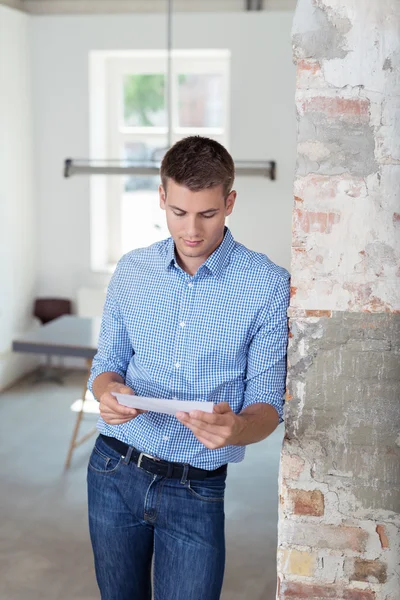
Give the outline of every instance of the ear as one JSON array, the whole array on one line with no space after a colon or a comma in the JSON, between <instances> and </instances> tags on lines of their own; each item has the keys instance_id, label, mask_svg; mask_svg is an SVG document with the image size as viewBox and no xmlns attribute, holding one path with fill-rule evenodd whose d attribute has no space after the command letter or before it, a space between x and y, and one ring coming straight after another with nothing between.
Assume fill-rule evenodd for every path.
<instances>
[{"instance_id":1,"label":"ear","mask_svg":"<svg viewBox=\"0 0 400 600\"><path fill-rule=\"evenodd\" d=\"M232 213L234 206L237 194L235 190L232 190L229 194L226 199L225 208L225 216L229 216Z\"/></svg>"},{"instance_id":2,"label":"ear","mask_svg":"<svg viewBox=\"0 0 400 600\"><path fill-rule=\"evenodd\" d=\"M160 185L159 188L159 194L160 204L160 208L164 210L166 209L166 193L162 185Z\"/></svg>"}]
</instances>

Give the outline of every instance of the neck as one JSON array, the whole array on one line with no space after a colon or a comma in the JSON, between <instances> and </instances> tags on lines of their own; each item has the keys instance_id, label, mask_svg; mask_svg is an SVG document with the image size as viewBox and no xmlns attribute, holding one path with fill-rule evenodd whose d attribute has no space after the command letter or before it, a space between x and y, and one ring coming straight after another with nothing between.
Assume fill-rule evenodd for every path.
<instances>
[{"instance_id":1,"label":"neck","mask_svg":"<svg viewBox=\"0 0 400 600\"><path fill-rule=\"evenodd\" d=\"M202 257L200 259L194 258L182 257L178 251L176 253L176 258L179 265L185 272L192 276L195 275L198 270L204 263L206 259Z\"/></svg>"},{"instance_id":2,"label":"neck","mask_svg":"<svg viewBox=\"0 0 400 600\"><path fill-rule=\"evenodd\" d=\"M191 276L194 276L198 270L221 244L224 238L225 230L221 237L210 252L207 255L199 257L191 257L183 256L175 246L176 259L180 267Z\"/></svg>"}]
</instances>

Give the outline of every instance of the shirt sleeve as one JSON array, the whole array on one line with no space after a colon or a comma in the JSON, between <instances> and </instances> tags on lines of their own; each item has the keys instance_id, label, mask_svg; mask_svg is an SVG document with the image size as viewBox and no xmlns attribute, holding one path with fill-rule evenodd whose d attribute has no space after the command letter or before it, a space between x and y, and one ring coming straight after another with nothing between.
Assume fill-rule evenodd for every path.
<instances>
[{"instance_id":1,"label":"shirt sleeve","mask_svg":"<svg viewBox=\"0 0 400 600\"><path fill-rule=\"evenodd\" d=\"M102 318L97 351L92 363L91 372L88 383L88 387L93 393L93 383L96 377L104 372L114 372L119 374L125 380L126 372L130 361L134 353L129 337L120 309L117 299L117 295L119 271L119 263L111 279L107 292Z\"/></svg>"},{"instance_id":2,"label":"shirt sleeve","mask_svg":"<svg viewBox=\"0 0 400 600\"><path fill-rule=\"evenodd\" d=\"M288 336L288 326L287 309L289 304L290 290L290 277L279 280L272 302L266 313L265 319L252 339L248 352L246 378L246 385L243 408L255 403L269 403L277 410L280 424L283 420L284 397L286 386L286 374L287 368L286 363Z\"/></svg>"}]
</instances>

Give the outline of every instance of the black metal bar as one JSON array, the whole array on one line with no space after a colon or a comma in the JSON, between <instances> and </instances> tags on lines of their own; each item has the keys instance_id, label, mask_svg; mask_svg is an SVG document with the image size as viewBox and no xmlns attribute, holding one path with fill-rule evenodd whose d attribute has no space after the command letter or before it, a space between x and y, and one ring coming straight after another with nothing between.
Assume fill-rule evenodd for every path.
<instances>
[{"instance_id":1,"label":"black metal bar","mask_svg":"<svg viewBox=\"0 0 400 600\"><path fill-rule=\"evenodd\" d=\"M123 162L119 160L93 160L89 161L84 159L74 160L69 158L64 161L64 177L70 177L74 175L143 175L148 176L155 175L159 175L160 165L160 161L127 161ZM270 161L240 160L235 162L235 168L237 176L258 176L267 177L272 180L276 180L276 161Z\"/></svg>"},{"instance_id":2,"label":"black metal bar","mask_svg":"<svg viewBox=\"0 0 400 600\"><path fill-rule=\"evenodd\" d=\"M276 179L276 163L275 161L271 161L270 164L270 179L273 181L277 180Z\"/></svg>"},{"instance_id":3,"label":"black metal bar","mask_svg":"<svg viewBox=\"0 0 400 600\"><path fill-rule=\"evenodd\" d=\"M249 11L259 11L263 10L263 0L247 0L246 3L246 10Z\"/></svg>"},{"instance_id":4,"label":"black metal bar","mask_svg":"<svg viewBox=\"0 0 400 600\"><path fill-rule=\"evenodd\" d=\"M72 159L66 159L64 165L64 177L67 178L70 176L70 170L72 163Z\"/></svg>"}]
</instances>

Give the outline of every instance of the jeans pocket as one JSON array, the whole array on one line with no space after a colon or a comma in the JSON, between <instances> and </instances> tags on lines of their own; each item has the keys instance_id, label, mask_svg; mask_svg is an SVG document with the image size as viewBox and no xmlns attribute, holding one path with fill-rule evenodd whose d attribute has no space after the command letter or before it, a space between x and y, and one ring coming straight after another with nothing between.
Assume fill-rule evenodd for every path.
<instances>
[{"instance_id":1,"label":"jeans pocket","mask_svg":"<svg viewBox=\"0 0 400 600\"><path fill-rule=\"evenodd\" d=\"M104 453L108 451L100 450L97 446L97 441L90 457L88 467L92 470L99 473L114 473L119 467L122 463L122 457L112 450L111 449L109 455Z\"/></svg>"},{"instance_id":2,"label":"jeans pocket","mask_svg":"<svg viewBox=\"0 0 400 600\"><path fill-rule=\"evenodd\" d=\"M211 477L204 480L192 480L188 481L188 489L192 496L200 500L208 502L223 502L225 493L226 481L226 475L223 476Z\"/></svg>"}]
</instances>

